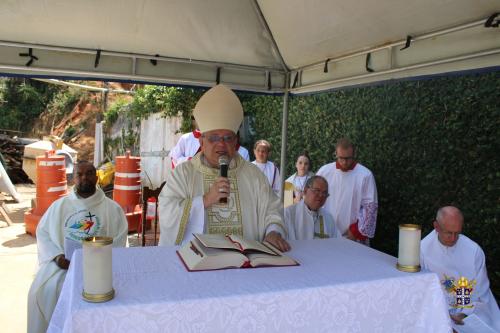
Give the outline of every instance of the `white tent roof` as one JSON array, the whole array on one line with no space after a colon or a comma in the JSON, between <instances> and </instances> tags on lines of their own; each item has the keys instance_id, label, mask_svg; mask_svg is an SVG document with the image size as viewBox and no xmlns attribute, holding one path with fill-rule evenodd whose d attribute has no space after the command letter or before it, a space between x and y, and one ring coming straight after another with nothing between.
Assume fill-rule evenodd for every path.
<instances>
[{"instance_id":1,"label":"white tent roof","mask_svg":"<svg viewBox=\"0 0 500 333\"><path fill-rule=\"evenodd\" d=\"M44 76L210 86L219 81L238 89L267 92L284 92L289 86L292 93L300 93L391 79L494 67L500 66L500 28L485 26L485 22L500 9L498 0L275 0L52 0L0 1L0 73L11 75ZM30 52L38 58L27 64L31 57L19 55ZM408 35L412 37L410 47L403 50ZM500 16L490 19L493 26L498 25Z\"/></svg>"}]
</instances>

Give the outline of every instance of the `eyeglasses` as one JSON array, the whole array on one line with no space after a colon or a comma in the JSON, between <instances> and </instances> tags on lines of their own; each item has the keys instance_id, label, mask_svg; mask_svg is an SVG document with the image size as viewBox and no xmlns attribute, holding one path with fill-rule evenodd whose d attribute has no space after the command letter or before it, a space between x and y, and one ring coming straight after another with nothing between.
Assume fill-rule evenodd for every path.
<instances>
[{"instance_id":1,"label":"eyeglasses","mask_svg":"<svg viewBox=\"0 0 500 333\"><path fill-rule=\"evenodd\" d=\"M337 155L336 160L340 160L349 161L354 160L354 157L353 156L345 157L338 156Z\"/></svg>"},{"instance_id":2,"label":"eyeglasses","mask_svg":"<svg viewBox=\"0 0 500 333\"><path fill-rule=\"evenodd\" d=\"M236 136L234 135L226 135L222 136L216 135L210 135L208 136L202 135L203 138L207 138L210 143L215 143L220 142L229 143L233 142Z\"/></svg>"},{"instance_id":3,"label":"eyeglasses","mask_svg":"<svg viewBox=\"0 0 500 333\"><path fill-rule=\"evenodd\" d=\"M309 188L315 195L319 195L323 196L327 198L329 195L328 191L321 191L321 190L317 188L311 188L313 187Z\"/></svg>"}]
</instances>

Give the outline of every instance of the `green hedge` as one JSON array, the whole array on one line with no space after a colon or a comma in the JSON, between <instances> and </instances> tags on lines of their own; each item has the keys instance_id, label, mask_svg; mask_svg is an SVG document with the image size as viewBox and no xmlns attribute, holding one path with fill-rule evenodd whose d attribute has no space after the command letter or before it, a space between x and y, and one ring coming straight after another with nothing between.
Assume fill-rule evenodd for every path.
<instances>
[{"instance_id":1,"label":"green hedge","mask_svg":"<svg viewBox=\"0 0 500 333\"><path fill-rule=\"evenodd\" d=\"M465 218L464 233L476 241L486 253L488 271L494 293L500 297L500 247L496 244L499 238L500 190L500 73L494 73L443 78L420 81L390 83L378 86L295 97L290 98L286 175L293 173L296 156L304 149L309 150L316 171L322 165L332 161L335 141L340 137L347 136L357 144L359 161L373 171L377 182L379 201L378 225L373 247L393 255L397 254L398 223L415 223L423 225L423 236L430 231L436 210L441 206L451 204L458 206L463 211ZM245 112L254 116L255 139L266 138L274 145L272 158L276 163L280 161L282 97L257 96L253 98L244 98Z\"/></svg>"}]
</instances>

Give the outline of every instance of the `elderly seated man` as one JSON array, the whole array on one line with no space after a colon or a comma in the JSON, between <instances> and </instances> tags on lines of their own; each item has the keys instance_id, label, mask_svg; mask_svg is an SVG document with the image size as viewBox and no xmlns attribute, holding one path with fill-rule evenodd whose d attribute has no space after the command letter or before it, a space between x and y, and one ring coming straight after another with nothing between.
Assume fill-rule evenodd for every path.
<instances>
[{"instance_id":1,"label":"elderly seated man","mask_svg":"<svg viewBox=\"0 0 500 333\"><path fill-rule=\"evenodd\" d=\"M438 274L449 305L450 316L454 323L459 325L463 324L463 319L469 315L475 314L488 325L500 332L500 312L497 304L489 287L489 282L486 269L484 252L478 244L466 236L461 234L464 220L462 213L458 208L451 206L439 208L435 221L433 222L434 230L421 241L421 263L422 267Z\"/></svg>"},{"instance_id":2,"label":"elderly seated man","mask_svg":"<svg viewBox=\"0 0 500 333\"><path fill-rule=\"evenodd\" d=\"M328 196L328 184L325 178L321 176L313 176L306 181L302 200L293 205L289 206L284 210L285 224L287 228L289 240L304 240L316 238L332 238L341 237L340 231L334 223L333 218L327 211L322 208Z\"/></svg>"}]
</instances>

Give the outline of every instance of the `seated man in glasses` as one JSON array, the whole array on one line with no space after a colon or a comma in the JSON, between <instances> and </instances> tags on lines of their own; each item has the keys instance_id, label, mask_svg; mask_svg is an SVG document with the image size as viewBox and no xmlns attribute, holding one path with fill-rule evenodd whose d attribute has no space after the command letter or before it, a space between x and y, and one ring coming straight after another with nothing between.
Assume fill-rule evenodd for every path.
<instances>
[{"instance_id":1,"label":"seated man in glasses","mask_svg":"<svg viewBox=\"0 0 500 333\"><path fill-rule=\"evenodd\" d=\"M316 174L323 176L328 182L330 195L326 201L324 208L333 216L336 224L339 228L344 237L364 244L369 245L369 238L373 238L375 232L378 203L376 186L374 176L370 170L356 161L355 156L355 145L345 138L341 138L336 145L336 162L323 165Z\"/></svg>"},{"instance_id":2,"label":"seated man in glasses","mask_svg":"<svg viewBox=\"0 0 500 333\"><path fill-rule=\"evenodd\" d=\"M193 114L201 132L200 142L201 152L188 161L177 166L159 196L160 245L183 244L193 238L192 233L227 234L235 234L245 238L260 241L266 240L282 251L288 251L290 247L285 240L286 233L280 213L281 203L269 185L267 179L256 166L244 160L237 152L237 141L236 134L243 119L243 109L237 96L229 89L222 85L217 85L205 93L196 104ZM227 176L221 176L223 160L226 160L228 167Z\"/></svg>"},{"instance_id":3,"label":"seated man in glasses","mask_svg":"<svg viewBox=\"0 0 500 333\"><path fill-rule=\"evenodd\" d=\"M303 193L303 200L293 205L286 207L284 211L285 224L287 228L288 236L288 240L306 240L318 238L336 238L342 236L334 223L332 215L322 208L328 196L328 184L325 178L318 176L312 176L306 182Z\"/></svg>"}]
</instances>

